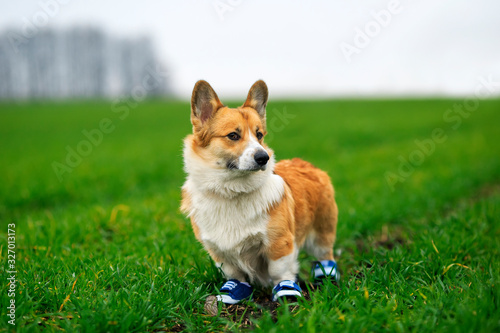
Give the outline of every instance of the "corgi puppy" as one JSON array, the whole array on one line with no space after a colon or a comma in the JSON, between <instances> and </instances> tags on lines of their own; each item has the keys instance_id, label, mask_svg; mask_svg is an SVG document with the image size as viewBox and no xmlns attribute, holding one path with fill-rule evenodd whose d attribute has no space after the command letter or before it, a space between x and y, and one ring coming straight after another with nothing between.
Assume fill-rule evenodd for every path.
<instances>
[{"instance_id":1,"label":"corgi puppy","mask_svg":"<svg viewBox=\"0 0 500 333\"><path fill-rule=\"evenodd\" d=\"M300 159L284 160L276 163L274 153L264 142L266 134L266 107L268 99L268 90L266 84L260 80L253 85L244 104L237 108L230 108L222 104L212 87L206 81L200 80L194 87L191 102L191 120L193 132L185 138L183 156L187 178L182 188L182 201L181 210L190 218L195 236L201 243L228 280L222 287L216 299L227 304L234 304L251 297L253 291L252 284L274 285L272 300L276 301L283 297L298 297L303 296L296 280L299 270L298 257L299 249L304 249L319 260L312 272L315 278L330 277L339 278L333 254L333 246L335 241L338 210L334 197L334 190L329 177L325 172Z\"/></svg>"}]
</instances>

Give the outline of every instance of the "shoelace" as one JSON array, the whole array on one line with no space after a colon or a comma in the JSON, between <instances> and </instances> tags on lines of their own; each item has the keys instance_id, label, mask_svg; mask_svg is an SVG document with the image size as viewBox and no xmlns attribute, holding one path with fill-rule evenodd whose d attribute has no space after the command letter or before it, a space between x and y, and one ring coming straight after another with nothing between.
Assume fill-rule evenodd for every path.
<instances>
[{"instance_id":1,"label":"shoelace","mask_svg":"<svg viewBox=\"0 0 500 333\"><path fill-rule=\"evenodd\" d=\"M280 287L284 287L293 288L295 289L295 285L293 281L289 280L284 280L286 281L281 281L279 284Z\"/></svg>"},{"instance_id":2,"label":"shoelace","mask_svg":"<svg viewBox=\"0 0 500 333\"><path fill-rule=\"evenodd\" d=\"M302 291L299 285L297 285L294 281L290 280L284 280L274 287L273 291L276 292L280 291L284 289L289 289L296 290L300 292Z\"/></svg>"},{"instance_id":3,"label":"shoelace","mask_svg":"<svg viewBox=\"0 0 500 333\"><path fill-rule=\"evenodd\" d=\"M233 281L227 281L222 287L221 289L227 288L227 289L231 290L235 288L236 286L237 288L237 283L236 283Z\"/></svg>"}]
</instances>

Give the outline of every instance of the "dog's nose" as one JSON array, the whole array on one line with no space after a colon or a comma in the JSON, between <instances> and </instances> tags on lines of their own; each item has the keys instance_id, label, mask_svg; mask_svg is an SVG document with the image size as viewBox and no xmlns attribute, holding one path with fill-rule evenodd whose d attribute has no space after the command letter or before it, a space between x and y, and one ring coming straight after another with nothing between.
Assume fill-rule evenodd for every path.
<instances>
[{"instance_id":1,"label":"dog's nose","mask_svg":"<svg viewBox=\"0 0 500 333\"><path fill-rule=\"evenodd\" d=\"M260 166L265 166L269 159L269 155L263 150L260 150L254 155L254 159L256 163Z\"/></svg>"}]
</instances>

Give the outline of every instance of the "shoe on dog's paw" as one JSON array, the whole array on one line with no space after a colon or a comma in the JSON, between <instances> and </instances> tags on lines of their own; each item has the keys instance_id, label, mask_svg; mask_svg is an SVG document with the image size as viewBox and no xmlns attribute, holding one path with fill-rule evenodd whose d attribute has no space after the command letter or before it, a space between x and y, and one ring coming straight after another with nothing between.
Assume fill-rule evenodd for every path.
<instances>
[{"instance_id":1,"label":"shoe on dog's paw","mask_svg":"<svg viewBox=\"0 0 500 333\"><path fill-rule=\"evenodd\" d=\"M252 293L253 293L253 289L250 284L245 282L241 282L235 279L228 280L221 288L220 291L221 294L216 296L218 301L227 304L236 304L246 299L251 299Z\"/></svg>"},{"instance_id":2,"label":"shoe on dog's paw","mask_svg":"<svg viewBox=\"0 0 500 333\"><path fill-rule=\"evenodd\" d=\"M299 297L302 297L302 291L301 289L294 281L290 280L284 280L279 283L273 288L273 296L272 300L277 301L284 298L289 299L294 299L294 300Z\"/></svg>"},{"instance_id":3,"label":"shoe on dog's paw","mask_svg":"<svg viewBox=\"0 0 500 333\"><path fill-rule=\"evenodd\" d=\"M323 260L315 263L312 270L312 275L314 280L321 280L325 278L330 278L334 280L335 281L339 281L340 279L340 274L338 271L337 265L335 261L333 260Z\"/></svg>"}]
</instances>

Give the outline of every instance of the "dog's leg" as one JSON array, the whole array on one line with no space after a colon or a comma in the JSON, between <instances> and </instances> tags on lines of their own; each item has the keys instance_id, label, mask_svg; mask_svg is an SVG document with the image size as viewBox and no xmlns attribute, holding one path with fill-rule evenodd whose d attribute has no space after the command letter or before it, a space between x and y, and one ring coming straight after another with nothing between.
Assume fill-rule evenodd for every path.
<instances>
[{"instance_id":1,"label":"dog's leg","mask_svg":"<svg viewBox=\"0 0 500 333\"><path fill-rule=\"evenodd\" d=\"M226 279L228 280L235 279L241 282L247 282L246 279L245 274L240 269L233 265L227 262L216 262L216 266L221 269L224 274Z\"/></svg>"},{"instance_id":2,"label":"dog's leg","mask_svg":"<svg viewBox=\"0 0 500 333\"><path fill-rule=\"evenodd\" d=\"M330 233L326 234L318 235L318 233L313 230L307 235L306 240L304 244L304 248L306 252L310 255L315 257L318 261L325 260L334 260L333 251L333 246L335 238L335 234Z\"/></svg>"},{"instance_id":3,"label":"dog's leg","mask_svg":"<svg viewBox=\"0 0 500 333\"><path fill-rule=\"evenodd\" d=\"M305 248L308 253L314 256L319 260L334 260L333 249L336 237L336 232L338 212L336 203L334 200L329 202L325 202L318 211L312 229L306 238Z\"/></svg>"},{"instance_id":4,"label":"dog's leg","mask_svg":"<svg viewBox=\"0 0 500 333\"><path fill-rule=\"evenodd\" d=\"M299 266L297 258L298 256L298 249L294 245L292 252L279 258L275 260L270 260L268 266L269 274L272 280L275 285L284 280L290 280L295 281L299 270Z\"/></svg>"},{"instance_id":5,"label":"dog's leg","mask_svg":"<svg viewBox=\"0 0 500 333\"><path fill-rule=\"evenodd\" d=\"M242 282L247 282L246 277L243 271L236 266L230 263L232 262L226 258L222 255L217 252L217 250L210 246L212 244L204 244L205 248L215 263L216 267L220 269L223 273L226 279L229 280L234 279L238 280Z\"/></svg>"},{"instance_id":6,"label":"dog's leg","mask_svg":"<svg viewBox=\"0 0 500 333\"><path fill-rule=\"evenodd\" d=\"M301 297L302 293L301 289L296 282L297 275L299 270L298 258L298 249L294 241L294 237L291 234L285 235L273 244L270 248L268 270L269 274L274 284L273 293L272 298L274 302L284 298L293 298Z\"/></svg>"},{"instance_id":7,"label":"dog's leg","mask_svg":"<svg viewBox=\"0 0 500 333\"><path fill-rule=\"evenodd\" d=\"M216 299L221 302L227 304L236 304L247 299L252 299L253 290L252 286L247 282L246 283L245 275L242 271L235 266L230 264L226 262L220 262L215 264L221 268L224 274L228 281L222 286L220 290L220 294L216 296Z\"/></svg>"},{"instance_id":8,"label":"dog's leg","mask_svg":"<svg viewBox=\"0 0 500 333\"><path fill-rule=\"evenodd\" d=\"M288 189L279 206L271 212L270 221L268 227L268 241L270 245L267 250L268 266L269 275L275 285L273 289L273 302L283 298L294 297L301 297L302 293L301 288L297 285L296 280L299 269L299 265L297 259L299 250L295 241L295 237L293 209L293 199L290 191Z\"/></svg>"},{"instance_id":9,"label":"dog's leg","mask_svg":"<svg viewBox=\"0 0 500 333\"><path fill-rule=\"evenodd\" d=\"M313 225L313 229L307 236L305 244L305 248L308 253L316 257L319 261L314 264L312 271L313 278L319 283L324 277L332 278L338 281L340 277L336 262L333 253L333 246L335 242L338 210L334 200L330 205L322 205L323 209L319 210L318 214Z\"/></svg>"}]
</instances>

